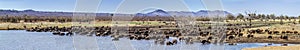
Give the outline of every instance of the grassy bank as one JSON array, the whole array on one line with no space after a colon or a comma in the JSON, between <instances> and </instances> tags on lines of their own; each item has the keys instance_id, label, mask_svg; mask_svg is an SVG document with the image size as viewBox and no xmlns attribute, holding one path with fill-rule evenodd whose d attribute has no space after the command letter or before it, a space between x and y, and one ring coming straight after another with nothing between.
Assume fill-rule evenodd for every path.
<instances>
[{"instance_id":1,"label":"grassy bank","mask_svg":"<svg viewBox=\"0 0 300 50\"><path fill-rule=\"evenodd\" d=\"M57 22L42 22L26 23L10 23L4 22L6 23L1 22L3 23L0 22L0 30L17 29L24 29L24 25L25 26L28 28L40 26L43 27L55 26L62 27L79 26L112 26L114 22L117 25L122 25L129 24L129 26L152 26L165 25L164 21L130 21L132 22L124 21L113 22L111 21L99 21L97 22L86 22L82 23L78 22L67 22L63 23ZM262 28L266 29L267 28L275 28L282 27L279 29L288 29L292 27L297 26L297 24L299 24L298 20L294 21L297 23L292 25L293 21L285 20L281 21L285 24L281 25L280 24L280 20L278 19L275 20L274 21L272 20L268 21L252 20L252 26L260 26L258 27L249 28L251 29ZM235 20L228 20L228 22L224 22L224 23L229 24L247 24L251 23L249 21ZM203 21L197 21L197 25L200 25L202 27L207 27L211 24L203 24ZM300 30L300 29L298 29L299 27L296 29L295 30ZM263 25L267 25L268 26L261 26ZM268 25L269 23L271 25Z\"/></svg>"},{"instance_id":2,"label":"grassy bank","mask_svg":"<svg viewBox=\"0 0 300 50\"><path fill-rule=\"evenodd\" d=\"M23 27L27 27L28 28L41 26L42 27L49 27L53 26L64 27L79 26L92 26L90 27L99 26L112 26L112 22L110 21L103 21L99 22L89 22L91 23L87 22L82 22L84 23L76 22L67 22L63 23L57 22L43 22L27 23L0 23L0 30L4 30L15 29L26 29ZM143 26L147 25L151 26L156 25L163 25L163 24L156 21L140 22L142 21L134 21L130 22L125 22L130 24L128 25L131 26ZM126 23L123 22L119 22L121 23L117 23L121 25Z\"/></svg>"}]
</instances>

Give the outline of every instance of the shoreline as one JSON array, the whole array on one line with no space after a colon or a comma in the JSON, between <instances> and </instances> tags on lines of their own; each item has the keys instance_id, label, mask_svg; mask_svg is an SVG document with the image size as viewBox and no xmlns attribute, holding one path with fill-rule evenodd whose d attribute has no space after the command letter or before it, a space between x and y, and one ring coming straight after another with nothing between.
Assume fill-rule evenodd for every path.
<instances>
[{"instance_id":1,"label":"shoreline","mask_svg":"<svg viewBox=\"0 0 300 50\"><path fill-rule=\"evenodd\" d=\"M245 28L241 26L245 26L246 25L241 25L237 23L235 23L236 25L242 27L240 28L235 28L235 26L234 24L226 25L230 28L227 28L226 34L226 38L224 38L224 43L234 44L237 43L263 43L282 44L287 44L285 43L292 44L300 44L300 34L298 34L299 28L300 26L296 26L300 24L284 24L284 26L278 24L266 25L266 26L261 24L253 25L254 26L259 26L257 27ZM175 32L176 29L169 29L171 28L178 27L173 25L172 26L173 23L170 25L163 22L163 23L155 21L149 21L145 23L143 22L133 22L125 26L134 27L144 27L142 28L135 28L132 30L130 31L135 32L134 29L139 30L154 31L161 30L161 25L162 27L162 28L166 28L168 29L161 32L162 34L154 34L153 36L149 36L148 39L153 39L150 37L156 38L163 38L164 36L159 37L161 36L158 35L160 35L164 34L166 36L164 37L170 37L168 36L175 37L185 39L186 39L186 41L198 43L201 42L205 43L209 43L214 40L211 40L209 41L212 32L206 30L212 29L211 28L211 26L209 26L213 24L205 23L200 23L197 28L201 29L199 30L195 30L200 32L196 33L196 34L187 33L183 34L185 35L181 35L179 31L177 32L178 31ZM45 27L50 27L57 26L56 28L64 30L64 29L69 30L71 29L67 28L63 28L61 27L81 26L87 26L87 28L91 28L101 26L109 26L106 28L100 28L106 30L107 28L112 26L114 24L112 24L108 21L104 21L102 22L98 22L90 24L91 23L74 23L70 22L64 23L42 22L34 23L0 23L1 27L0 26L0 30L25 30L33 28L34 27L39 29L37 30L45 30ZM140 34L144 31L139 31L139 34L135 34L131 33L127 34L120 34L122 35L114 34L109 34L109 36L116 36L117 39L120 36L132 37L135 38L142 37L146 38L144 34ZM89 33L84 32L84 31L90 31L92 30L84 30L83 32L80 32L78 33L82 34L91 35L95 34L93 33L87 32ZM287 38L283 38L279 36L287 36ZM150 30L148 29L146 27L150 27ZM285 33L287 32L291 32L292 30L292 33ZM79 27L79 29L82 29L82 27ZM99 35L102 35L103 34L99 33ZM276 27L278 26L283 26L281 27ZM293 33L294 31L298 33ZM94 30L91 31L95 31L96 30ZM103 31L101 32L106 32L104 31ZM274 32L277 31L277 33ZM268 37L271 36L271 38ZM107 35L105 34L104 34L103 35ZM196 35L198 36L193 36ZM156 36L160 36L157 37Z\"/></svg>"},{"instance_id":2,"label":"shoreline","mask_svg":"<svg viewBox=\"0 0 300 50\"><path fill-rule=\"evenodd\" d=\"M264 47L250 48L244 48L241 50L299 50L300 49L300 45L298 43L297 45L289 46L268 46Z\"/></svg>"},{"instance_id":3,"label":"shoreline","mask_svg":"<svg viewBox=\"0 0 300 50\"><path fill-rule=\"evenodd\" d=\"M296 38L285 40L287 39L273 38L271 39L260 37L249 38L245 37L241 37L236 39L227 40L227 43L266 43L281 44L286 44L284 43L293 44L300 44L300 39Z\"/></svg>"},{"instance_id":4,"label":"shoreline","mask_svg":"<svg viewBox=\"0 0 300 50\"><path fill-rule=\"evenodd\" d=\"M240 38L228 40L227 38L226 41L223 43L235 43L233 44L238 43L264 43L279 44L300 44L300 39L292 39L288 40L275 38L273 39L262 38L260 37L250 38L244 37L240 37ZM201 42L196 42L197 41L199 40L195 40L196 41L194 42L199 43ZM0 31L4 31L5 30L0 30ZM27 31L25 30L24 30L22 31ZM9 31L8 29L7 31Z\"/></svg>"}]
</instances>

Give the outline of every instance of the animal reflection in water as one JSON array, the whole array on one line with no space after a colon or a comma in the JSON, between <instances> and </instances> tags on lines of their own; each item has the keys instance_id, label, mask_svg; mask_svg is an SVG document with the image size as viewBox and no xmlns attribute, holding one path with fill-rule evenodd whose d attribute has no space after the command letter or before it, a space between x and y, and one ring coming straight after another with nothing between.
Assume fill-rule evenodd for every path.
<instances>
[{"instance_id":1,"label":"animal reflection in water","mask_svg":"<svg viewBox=\"0 0 300 50\"><path fill-rule=\"evenodd\" d=\"M120 37L121 38L122 38L126 37L131 40L155 40L156 45L157 44L168 45L174 45L179 43L180 42L186 42L186 44L193 44L194 41L198 41L192 38L194 37L186 37L182 35L179 31L180 30L159 30L162 26L152 27L130 27L130 30L129 28L128 33L117 34L116 32L111 31L111 27L106 26L96 27L84 27L80 26L64 27L59 28L58 26L53 26L55 27L36 27L27 29L28 32L52 32L53 35L66 36L80 35L85 36L111 36L113 41L118 41ZM210 40L212 37L209 38L204 40L202 39L200 42L200 43L205 44L209 44L211 40ZM201 36L206 37L209 33L210 32L201 32L203 33L197 35ZM158 28L158 31L157 29L154 28Z\"/></svg>"},{"instance_id":2,"label":"animal reflection in water","mask_svg":"<svg viewBox=\"0 0 300 50\"><path fill-rule=\"evenodd\" d=\"M215 37L209 35L213 35L210 31L211 27L199 27L198 30L183 30L183 31L188 32L192 32L194 31L194 35L193 33L181 33L181 31L176 29L172 29L162 30L162 26L137 26L129 27L128 32L129 33L119 33L111 31L111 27L107 26L95 27L76 26L68 27L62 27L54 26L52 27L39 27L27 28L26 31L31 32L52 32L53 35L66 36L80 35L85 36L111 36L113 41L118 41L120 37L121 38L127 38L131 40L155 40L156 45L157 44L170 45L175 45L181 42L185 42L187 44L192 44L195 42L203 44L211 44L212 41ZM245 36L246 37L248 38L252 38L256 37L252 34L262 34L266 33L271 34L278 34L280 33L285 34L289 33L298 34L298 32L296 31L280 31L265 29L266 30L258 29L246 30L242 28L227 28L225 32L226 32L226 39L229 40L233 40L237 38ZM284 35L281 35L280 39L289 39L288 36ZM273 36L269 36L266 38L270 39L274 38ZM234 43L229 43L229 45L237 45ZM247 32L242 32L242 31L246 31Z\"/></svg>"},{"instance_id":3,"label":"animal reflection in water","mask_svg":"<svg viewBox=\"0 0 300 50\"><path fill-rule=\"evenodd\" d=\"M128 33L120 34L116 34L116 33L111 31L111 27L106 26L96 27L85 27L77 26L67 27L63 27L59 28L58 26L53 26L55 27L36 27L27 29L28 32L52 32L53 35L66 36L72 36L76 34L76 35L91 36L111 36L113 41L117 41L120 39L118 38L127 37L131 40L155 40L156 45L157 44L170 45L174 45L179 43L180 42L186 42L186 44L193 44L194 41L199 41L194 39L192 38L194 37L188 37L182 36L182 35L179 31L179 30L163 30L157 31L159 30L155 30L152 28L161 28L161 26L155 27L130 27L132 28L128 30ZM210 38L203 40L203 39L201 40L200 41L200 43L205 44L209 44L212 38L211 36ZM206 37L209 33L210 32L201 32L201 33L197 35L201 36Z\"/></svg>"}]
</instances>

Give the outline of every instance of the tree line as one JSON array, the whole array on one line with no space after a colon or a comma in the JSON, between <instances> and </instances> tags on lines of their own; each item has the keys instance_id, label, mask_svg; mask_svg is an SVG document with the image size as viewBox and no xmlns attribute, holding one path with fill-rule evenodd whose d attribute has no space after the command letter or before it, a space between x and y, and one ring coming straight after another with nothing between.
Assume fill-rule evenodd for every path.
<instances>
[{"instance_id":1,"label":"tree line","mask_svg":"<svg viewBox=\"0 0 300 50\"><path fill-rule=\"evenodd\" d=\"M71 22L78 21L82 22L95 21L112 21L112 19L113 15L107 16L103 16L99 17L99 16L94 17L84 16L75 17L71 16L31 16L27 15L17 16L4 15L6 16L0 16L0 22L8 22L13 23L28 22ZM132 18L131 21L174 21L174 18L170 17L163 17L159 16L153 17L140 16L138 17L130 17Z\"/></svg>"},{"instance_id":2,"label":"tree line","mask_svg":"<svg viewBox=\"0 0 300 50\"><path fill-rule=\"evenodd\" d=\"M113 14L109 15L111 16L101 17L93 17L93 19L82 19L86 17L80 18L78 18L78 19L71 16L30 16L26 15L18 16L9 16L11 15L0 16L0 22L9 22L13 23L26 22L39 22L43 21L48 22L72 22L72 21L77 19L78 20L87 21L91 20L96 21L111 21L113 16ZM249 21L251 22L253 20L267 21L276 21L274 20L278 19L282 22L284 20L288 21L292 21L293 18L293 21L296 21L297 18L299 23L300 21L300 16L296 17L295 16L291 16L283 15L277 16L274 14L248 14L244 15L240 13L236 16L232 15L233 14L228 14L225 19L228 20L232 20L237 21L235 20L245 21ZM174 21L176 20L172 17L162 17L158 15L154 17L141 16L137 17L132 17L132 20L130 21ZM204 17L197 17L196 20L199 21L210 21L211 19L212 18Z\"/></svg>"},{"instance_id":3,"label":"tree line","mask_svg":"<svg viewBox=\"0 0 300 50\"><path fill-rule=\"evenodd\" d=\"M241 14L239 14L236 16L235 16L231 14L230 14L226 16L226 20L241 20L245 21L248 20L249 21L254 20L258 20L259 19L261 21L271 21L271 20L275 21L277 19L282 20L280 21L284 20L288 21L292 21L293 18L293 21L296 21L296 19L299 19L299 23L300 21L300 16L296 17L295 16L291 16L283 15L277 16L273 14L250 14L244 15L240 13Z\"/></svg>"}]
</instances>

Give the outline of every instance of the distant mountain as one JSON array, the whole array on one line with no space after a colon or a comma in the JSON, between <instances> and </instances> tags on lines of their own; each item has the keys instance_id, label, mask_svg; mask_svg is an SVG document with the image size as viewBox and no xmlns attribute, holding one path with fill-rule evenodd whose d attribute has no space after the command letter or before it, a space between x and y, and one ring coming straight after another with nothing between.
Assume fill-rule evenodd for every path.
<instances>
[{"instance_id":1,"label":"distant mountain","mask_svg":"<svg viewBox=\"0 0 300 50\"><path fill-rule=\"evenodd\" d=\"M224 15L230 14L232 14L226 11L219 11L217 10L215 11L201 10L197 12L181 11L166 11L159 9L156 10L152 11L153 12L143 13L138 13L134 15L137 16L147 16L151 17L156 16L163 16L167 17L174 16L208 16L208 14L216 15L221 14L226 14ZM21 16L25 15L32 16L73 16L74 13L72 12L49 12L43 11L27 10L20 11L16 10L0 10L0 16L7 16L5 15L14 16ZM110 15L114 13L96 13L96 16L112 16ZM76 12L76 14L91 14L89 13L80 13ZM113 14L118 16L123 15L127 15L125 14Z\"/></svg>"},{"instance_id":2,"label":"distant mountain","mask_svg":"<svg viewBox=\"0 0 300 50\"><path fill-rule=\"evenodd\" d=\"M45 12L30 10L19 11L17 10L0 10L0 16L10 15L11 16L21 16L25 15L32 16L72 16L73 13L69 12Z\"/></svg>"},{"instance_id":3,"label":"distant mountain","mask_svg":"<svg viewBox=\"0 0 300 50\"><path fill-rule=\"evenodd\" d=\"M146 16L158 16L156 15L163 16L170 16L172 15L168 14L169 13L163 10L159 9L157 10L156 10L152 12L147 13Z\"/></svg>"},{"instance_id":4,"label":"distant mountain","mask_svg":"<svg viewBox=\"0 0 300 50\"><path fill-rule=\"evenodd\" d=\"M154 16L208 16L209 14L212 15L219 15L224 14L225 15L232 14L226 11L218 11L220 10L213 11L205 10L201 10L197 12L182 11L166 11L159 9L157 10L155 10L151 12L143 14L144 13L137 13L136 16L151 16L149 17Z\"/></svg>"},{"instance_id":5,"label":"distant mountain","mask_svg":"<svg viewBox=\"0 0 300 50\"><path fill-rule=\"evenodd\" d=\"M0 10L0 16L7 16L5 15L14 16L21 16L25 15L32 16L73 16L73 14L91 14L89 13L79 13L75 12L77 13L69 12L51 12L41 11L27 10L22 11L14 10ZM97 16L110 16L110 14L108 13L96 13Z\"/></svg>"}]
</instances>

